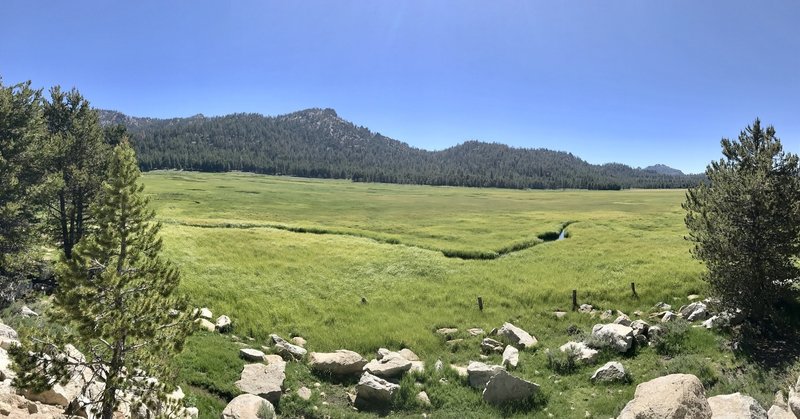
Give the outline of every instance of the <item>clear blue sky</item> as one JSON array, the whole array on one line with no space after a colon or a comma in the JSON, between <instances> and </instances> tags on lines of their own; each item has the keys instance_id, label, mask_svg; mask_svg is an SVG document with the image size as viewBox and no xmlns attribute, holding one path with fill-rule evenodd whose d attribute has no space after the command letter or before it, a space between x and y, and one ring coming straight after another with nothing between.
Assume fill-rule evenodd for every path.
<instances>
[{"instance_id":1,"label":"clear blue sky","mask_svg":"<svg viewBox=\"0 0 800 419\"><path fill-rule=\"evenodd\" d=\"M617 161L639 167L661 162L689 172L701 172L709 161L720 157L719 139L734 136L757 116L776 127L787 151L800 152L800 1L679 0L581 1L422 1L221 1L192 0L122 1L4 0L0 6L0 75L5 85L29 79L39 88L57 84L79 88L95 107L114 109L133 115L163 117L251 112L275 115L310 107L332 107L344 118L418 147L437 150L471 139L569 151L593 163Z\"/></svg>"}]
</instances>

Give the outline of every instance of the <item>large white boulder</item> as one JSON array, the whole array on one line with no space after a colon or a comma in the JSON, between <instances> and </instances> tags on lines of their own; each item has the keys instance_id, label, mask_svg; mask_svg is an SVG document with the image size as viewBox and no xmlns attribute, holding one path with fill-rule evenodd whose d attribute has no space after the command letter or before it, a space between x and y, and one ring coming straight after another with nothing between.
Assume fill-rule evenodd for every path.
<instances>
[{"instance_id":1,"label":"large white boulder","mask_svg":"<svg viewBox=\"0 0 800 419\"><path fill-rule=\"evenodd\" d=\"M710 317L706 304L702 302L694 302L680 308L679 313L686 321L704 320Z\"/></svg>"},{"instance_id":2,"label":"large white boulder","mask_svg":"<svg viewBox=\"0 0 800 419\"><path fill-rule=\"evenodd\" d=\"M617 419L710 419L712 415L711 407L705 397L704 389L700 381L696 376L687 374L674 374L664 376L639 384L636 389L634 398L628 402Z\"/></svg>"},{"instance_id":3,"label":"large white boulder","mask_svg":"<svg viewBox=\"0 0 800 419\"><path fill-rule=\"evenodd\" d=\"M634 338L633 335L633 330L631 327L613 323L608 324L598 324L593 327L592 336L597 340L621 353L625 353L632 347Z\"/></svg>"},{"instance_id":4,"label":"large white boulder","mask_svg":"<svg viewBox=\"0 0 800 419\"><path fill-rule=\"evenodd\" d=\"M484 389L489 380L501 371L505 371L502 366L494 365L488 365L484 363L472 361L467 368L467 375L470 386L471 386L477 389Z\"/></svg>"},{"instance_id":5,"label":"large white boulder","mask_svg":"<svg viewBox=\"0 0 800 419\"><path fill-rule=\"evenodd\" d=\"M364 372L356 386L356 404L359 405L365 404L386 403L390 402L395 392L399 390L400 386L373 375L368 372Z\"/></svg>"},{"instance_id":6,"label":"large white boulder","mask_svg":"<svg viewBox=\"0 0 800 419\"><path fill-rule=\"evenodd\" d=\"M258 363L245 365L241 373L240 380L235 383L235 386L243 392L261 397L273 403L277 403L282 395L284 381L286 377L285 372L285 363L279 357L272 358L269 364Z\"/></svg>"},{"instance_id":7,"label":"large white boulder","mask_svg":"<svg viewBox=\"0 0 800 419\"><path fill-rule=\"evenodd\" d=\"M51 388L42 392L36 393L25 391L24 395L28 400L41 402L41 403L66 407L83 395L84 388L95 390L95 386L91 386L92 373L89 369L83 366L78 366L74 367L70 367L66 383L57 382L53 384ZM79 364L85 363L86 359L82 353L72 345L69 344L65 346L64 351L60 356L65 357L70 363Z\"/></svg>"},{"instance_id":8,"label":"large white boulder","mask_svg":"<svg viewBox=\"0 0 800 419\"><path fill-rule=\"evenodd\" d=\"M338 350L332 353L311 352L309 355L309 364L311 369L321 372L339 375L343 375L360 374L367 361L359 354L355 352L347 350Z\"/></svg>"},{"instance_id":9,"label":"large white boulder","mask_svg":"<svg viewBox=\"0 0 800 419\"><path fill-rule=\"evenodd\" d=\"M503 352L502 357L502 361L501 365L507 368L509 367L516 368L519 362L519 350L512 345L508 345Z\"/></svg>"},{"instance_id":10,"label":"large white boulder","mask_svg":"<svg viewBox=\"0 0 800 419\"><path fill-rule=\"evenodd\" d=\"M768 419L767 413L759 403L753 398L749 396L743 395L737 392L729 395L720 395L708 398L708 402L712 411L712 419L719 419L736 418L747 419Z\"/></svg>"},{"instance_id":11,"label":"large white boulder","mask_svg":"<svg viewBox=\"0 0 800 419\"><path fill-rule=\"evenodd\" d=\"M538 342L536 338L524 330L510 323L506 322L502 327L498 329L497 334L506 338L513 345L520 349L529 348L536 346Z\"/></svg>"},{"instance_id":12,"label":"large white boulder","mask_svg":"<svg viewBox=\"0 0 800 419\"><path fill-rule=\"evenodd\" d=\"M372 360L363 367L363 370L373 375L384 378L393 378L398 377L412 368L412 362L406 359L396 352L391 352L378 359Z\"/></svg>"},{"instance_id":13,"label":"large white boulder","mask_svg":"<svg viewBox=\"0 0 800 419\"><path fill-rule=\"evenodd\" d=\"M275 410L272 404L268 401L258 396L250 394L243 394L236 397L226 406L221 415L221 419L271 419L275 418Z\"/></svg>"},{"instance_id":14,"label":"large white boulder","mask_svg":"<svg viewBox=\"0 0 800 419\"><path fill-rule=\"evenodd\" d=\"M500 370L486 383L485 388L482 394L483 399L488 403L495 405L526 400L533 396L539 389L538 385L522 379L513 376L504 370Z\"/></svg>"}]
</instances>

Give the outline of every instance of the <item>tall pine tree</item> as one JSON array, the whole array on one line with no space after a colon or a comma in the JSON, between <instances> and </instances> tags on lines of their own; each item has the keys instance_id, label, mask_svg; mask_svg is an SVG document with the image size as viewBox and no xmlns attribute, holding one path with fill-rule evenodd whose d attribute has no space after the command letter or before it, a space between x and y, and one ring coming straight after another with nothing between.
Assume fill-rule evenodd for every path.
<instances>
[{"instance_id":1,"label":"tall pine tree","mask_svg":"<svg viewBox=\"0 0 800 419\"><path fill-rule=\"evenodd\" d=\"M159 228L144 196L134 152L126 141L114 148L109 164L108 180L103 183L100 197L91 209L97 228L76 245L71 259L63 258L60 270L60 283L54 303L55 318L72 327L76 335L58 340L80 342L90 351L84 361L72 356L69 368L50 368L46 366L24 370L26 366L42 366L48 358L56 361L64 358L59 356L41 357L36 360L19 359L28 352L18 351L15 357L22 368L17 384L41 387L42 379L37 380L36 374L59 373L60 377L50 377L48 382L60 379L71 369L88 368L94 377L102 377L102 390L95 392L88 408L94 410L104 419L111 419L121 400L132 400L164 414L166 386L171 379L170 356L181 349L191 326L185 300L176 293L179 282L179 270L160 257L162 242L158 236ZM32 353L54 353L52 348L64 345L48 345Z\"/></svg>"},{"instance_id":2,"label":"tall pine tree","mask_svg":"<svg viewBox=\"0 0 800 419\"><path fill-rule=\"evenodd\" d=\"M740 133L738 140L723 139L721 143L724 159L710 163L706 171L708 182L688 191L684 208L687 212L685 220L690 233L688 239L694 242L693 255L707 266L706 279L712 291L727 309L739 309L754 322L762 322L772 315L782 299L791 298L800 274L796 261L800 253L800 168L797 155L784 152L772 126L764 129L757 118L753 124Z\"/></svg>"}]
</instances>

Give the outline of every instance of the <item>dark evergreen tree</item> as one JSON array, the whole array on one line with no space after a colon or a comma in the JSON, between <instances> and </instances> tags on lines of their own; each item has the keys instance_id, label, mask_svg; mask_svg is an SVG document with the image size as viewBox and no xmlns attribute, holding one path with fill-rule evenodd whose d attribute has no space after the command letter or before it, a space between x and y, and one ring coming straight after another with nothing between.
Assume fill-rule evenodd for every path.
<instances>
[{"instance_id":1,"label":"dark evergreen tree","mask_svg":"<svg viewBox=\"0 0 800 419\"><path fill-rule=\"evenodd\" d=\"M72 258L72 249L84 235L90 222L88 208L99 190L105 171L109 148L105 143L103 130L100 125L97 112L90 108L89 102L75 89L65 93L57 86L51 89L51 100L45 103L44 112L49 135L46 149L49 169L48 187L44 200L49 211L53 236L60 244L67 258Z\"/></svg>"},{"instance_id":2,"label":"dark evergreen tree","mask_svg":"<svg viewBox=\"0 0 800 419\"><path fill-rule=\"evenodd\" d=\"M693 255L707 266L706 278L714 295L719 297L724 307L730 309L740 308L750 320L762 321L770 316L783 298L792 298L800 273L796 260L800 253L800 172L797 155L784 152L772 126L763 129L757 118L753 124L740 133L738 140L722 139L721 144L724 158L709 165L706 171L709 182L689 190L684 205L690 240L694 243Z\"/></svg>"},{"instance_id":3,"label":"dark evergreen tree","mask_svg":"<svg viewBox=\"0 0 800 419\"><path fill-rule=\"evenodd\" d=\"M30 256L27 252L36 234L33 230L37 207L32 197L41 180L42 172L40 154L43 128L40 91L31 89L30 82L5 87L0 78L0 306L16 294L30 265Z\"/></svg>"}]
</instances>

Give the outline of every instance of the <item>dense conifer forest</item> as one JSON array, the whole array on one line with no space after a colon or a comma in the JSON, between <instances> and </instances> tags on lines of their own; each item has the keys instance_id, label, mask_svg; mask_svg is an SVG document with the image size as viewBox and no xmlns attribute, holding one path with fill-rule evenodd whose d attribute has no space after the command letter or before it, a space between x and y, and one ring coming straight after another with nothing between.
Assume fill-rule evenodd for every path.
<instances>
[{"instance_id":1,"label":"dense conifer forest","mask_svg":"<svg viewBox=\"0 0 800 419\"><path fill-rule=\"evenodd\" d=\"M101 121L106 125L122 124L132 136L142 170L177 169L211 172L239 171L307 177L349 179L355 181L455 186L546 189L568 188L608 190L634 188L684 188L698 184L703 179L702 175L687 175L677 172L633 168L615 163L600 165L590 164L569 153L544 149L513 148L502 144L470 141L439 151L429 151L413 147L342 119L331 109L310 109L275 117L242 113L216 117L195 116L187 118L161 119L131 117L118 112L100 110Z\"/></svg>"}]
</instances>

